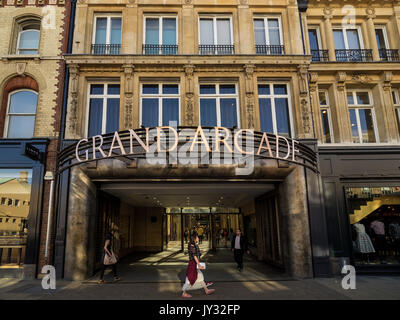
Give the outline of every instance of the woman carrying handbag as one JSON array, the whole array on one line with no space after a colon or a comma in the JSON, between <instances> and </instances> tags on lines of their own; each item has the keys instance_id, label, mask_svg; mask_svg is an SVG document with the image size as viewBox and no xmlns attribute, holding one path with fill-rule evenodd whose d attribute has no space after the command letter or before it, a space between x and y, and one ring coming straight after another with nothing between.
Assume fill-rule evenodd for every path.
<instances>
[{"instance_id":1,"label":"woman carrying handbag","mask_svg":"<svg viewBox=\"0 0 400 320\"><path fill-rule=\"evenodd\" d=\"M113 271L114 277L114 281L119 281L120 279L117 275L117 270L116 266L117 262L117 258L112 249L111 243L112 237L111 233L107 233L105 239L105 244L103 249L102 260L102 267L100 275L100 278L98 282L100 284L104 284L104 280L103 279L105 270L107 266L111 266Z\"/></svg>"}]
</instances>

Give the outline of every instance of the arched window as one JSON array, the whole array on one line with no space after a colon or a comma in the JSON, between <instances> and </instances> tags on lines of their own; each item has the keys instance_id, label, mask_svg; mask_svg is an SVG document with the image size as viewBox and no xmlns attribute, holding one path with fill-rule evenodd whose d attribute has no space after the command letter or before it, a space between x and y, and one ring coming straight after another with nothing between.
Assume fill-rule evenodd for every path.
<instances>
[{"instance_id":1,"label":"arched window","mask_svg":"<svg viewBox=\"0 0 400 320\"><path fill-rule=\"evenodd\" d=\"M17 45L17 54L38 54L40 34L40 21L27 21L19 24L19 29Z\"/></svg>"},{"instance_id":2,"label":"arched window","mask_svg":"<svg viewBox=\"0 0 400 320\"><path fill-rule=\"evenodd\" d=\"M36 91L25 89L9 92L4 134L4 137L11 138L31 138L34 133L34 128L36 113L38 95Z\"/></svg>"}]
</instances>

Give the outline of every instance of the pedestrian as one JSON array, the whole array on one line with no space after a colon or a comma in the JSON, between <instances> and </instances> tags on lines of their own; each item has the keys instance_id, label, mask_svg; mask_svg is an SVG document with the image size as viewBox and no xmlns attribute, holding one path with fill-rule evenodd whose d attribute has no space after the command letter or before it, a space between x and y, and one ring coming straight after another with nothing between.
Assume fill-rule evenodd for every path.
<instances>
[{"instance_id":1,"label":"pedestrian","mask_svg":"<svg viewBox=\"0 0 400 320\"><path fill-rule=\"evenodd\" d=\"M202 226L199 226L198 229L199 243L202 244L203 240L203 238L204 230Z\"/></svg>"},{"instance_id":2,"label":"pedestrian","mask_svg":"<svg viewBox=\"0 0 400 320\"><path fill-rule=\"evenodd\" d=\"M189 242L188 241L189 232L188 228L185 228L184 235L185 243Z\"/></svg>"},{"instance_id":3,"label":"pedestrian","mask_svg":"<svg viewBox=\"0 0 400 320\"><path fill-rule=\"evenodd\" d=\"M227 239L228 233L226 229L224 229L223 234L223 238L224 236L225 243L224 247L227 248Z\"/></svg>"},{"instance_id":4,"label":"pedestrian","mask_svg":"<svg viewBox=\"0 0 400 320\"><path fill-rule=\"evenodd\" d=\"M230 228L230 230L228 234L228 240L231 244L231 242L234 236L234 232L232 228Z\"/></svg>"},{"instance_id":5,"label":"pedestrian","mask_svg":"<svg viewBox=\"0 0 400 320\"><path fill-rule=\"evenodd\" d=\"M100 274L100 278L98 282L100 284L104 284L104 280L103 279L105 270L107 266L111 266L113 271L114 281L119 281L120 279L117 274L117 258L112 249L111 240L112 242L112 234L108 232L106 235L105 240L105 244L103 250L102 258L101 260L102 266ZM110 264L110 262L112 262L115 261L115 263Z\"/></svg>"},{"instance_id":6,"label":"pedestrian","mask_svg":"<svg viewBox=\"0 0 400 320\"><path fill-rule=\"evenodd\" d=\"M183 293L182 294L182 298L191 298L192 296L186 292L203 288L206 294L209 295L216 291L213 289L208 289L208 286L212 285L212 282L205 282L203 273L200 271L206 269L200 263L200 250L198 245L199 239L197 234L193 233L190 238L190 241L188 245L189 261L186 273L186 277L185 282L182 288Z\"/></svg>"},{"instance_id":7,"label":"pedestrian","mask_svg":"<svg viewBox=\"0 0 400 320\"><path fill-rule=\"evenodd\" d=\"M243 236L240 228L236 229L236 234L233 238L231 242L231 248L234 253L234 260L236 261L237 265L237 269L241 272L243 269L243 258L244 252L246 252L250 255L250 252L247 245L247 240L244 235Z\"/></svg>"}]
</instances>

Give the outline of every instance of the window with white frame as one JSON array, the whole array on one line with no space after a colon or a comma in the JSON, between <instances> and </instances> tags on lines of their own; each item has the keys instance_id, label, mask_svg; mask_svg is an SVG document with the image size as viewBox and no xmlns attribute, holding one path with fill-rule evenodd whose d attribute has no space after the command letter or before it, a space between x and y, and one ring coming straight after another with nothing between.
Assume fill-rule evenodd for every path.
<instances>
[{"instance_id":1,"label":"window with white frame","mask_svg":"<svg viewBox=\"0 0 400 320\"><path fill-rule=\"evenodd\" d=\"M358 27L334 27L333 30L334 41L337 61L361 61L370 60L372 57L372 53L368 50L363 50L364 46L362 38L361 29Z\"/></svg>"},{"instance_id":2,"label":"window with white frame","mask_svg":"<svg viewBox=\"0 0 400 320\"><path fill-rule=\"evenodd\" d=\"M17 47L16 54L38 54L39 47L40 33L40 20L28 20L22 22L18 24L19 32L18 31Z\"/></svg>"},{"instance_id":3,"label":"window with white frame","mask_svg":"<svg viewBox=\"0 0 400 320\"><path fill-rule=\"evenodd\" d=\"M261 131L277 134L286 137L291 137L293 134L291 116L291 109L289 87L287 83L259 83L258 86L259 110L260 116L260 123Z\"/></svg>"},{"instance_id":4,"label":"window with white frame","mask_svg":"<svg viewBox=\"0 0 400 320\"><path fill-rule=\"evenodd\" d=\"M400 136L400 90L397 88L392 90L393 103L394 103L396 117L398 128L399 134Z\"/></svg>"},{"instance_id":5,"label":"window with white frame","mask_svg":"<svg viewBox=\"0 0 400 320\"><path fill-rule=\"evenodd\" d=\"M325 143L329 143L333 142L333 136L332 127L331 116L329 100L328 91L326 90L321 90L318 92L319 96L320 112L321 117L322 133L322 142Z\"/></svg>"},{"instance_id":6,"label":"window with white frame","mask_svg":"<svg viewBox=\"0 0 400 320\"><path fill-rule=\"evenodd\" d=\"M120 83L89 83L88 108L88 136L99 135L116 131L118 131L119 127L120 99Z\"/></svg>"},{"instance_id":7,"label":"window with white frame","mask_svg":"<svg viewBox=\"0 0 400 320\"><path fill-rule=\"evenodd\" d=\"M370 91L362 90L347 90L347 99L349 110L351 130L352 132L352 139L354 143L371 143L378 142L377 128L376 123L375 116L372 99L372 95Z\"/></svg>"},{"instance_id":8,"label":"window with white frame","mask_svg":"<svg viewBox=\"0 0 400 320\"><path fill-rule=\"evenodd\" d=\"M144 16L144 39L143 54L177 54L177 20L176 16Z\"/></svg>"},{"instance_id":9,"label":"window with white frame","mask_svg":"<svg viewBox=\"0 0 400 320\"><path fill-rule=\"evenodd\" d=\"M257 54L284 54L283 43L281 28L281 22L280 17L257 17L253 19L254 23L254 32L256 51Z\"/></svg>"},{"instance_id":10,"label":"window with white frame","mask_svg":"<svg viewBox=\"0 0 400 320\"><path fill-rule=\"evenodd\" d=\"M94 54L120 54L121 43L122 25L122 19L120 14L99 14L95 16L93 35L92 52Z\"/></svg>"},{"instance_id":11,"label":"window with white frame","mask_svg":"<svg viewBox=\"0 0 400 320\"><path fill-rule=\"evenodd\" d=\"M322 50L322 45L321 41L320 30L318 26L308 26L308 35L310 50L310 52L312 56L312 61L317 61L315 62L324 61L328 61L329 59L328 50Z\"/></svg>"},{"instance_id":12,"label":"window with white frame","mask_svg":"<svg viewBox=\"0 0 400 320\"><path fill-rule=\"evenodd\" d=\"M200 120L201 126L219 126L231 128L235 127L239 127L239 119L238 86L236 83L226 84L204 83L200 85Z\"/></svg>"},{"instance_id":13,"label":"window with white frame","mask_svg":"<svg viewBox=\"0 0 400 320\"><path fill-rule=\"evenodd\" d=\"M201 16L199 19L199 48L200 54L234 54L233 37L232 24L232 20L231 16Z\"/></svg>"},{"instance_id":14,"label":"window with white frame","mask_svg":"<svg viewBox=\"0 0 400 320\"><path fill-rule=\"evenodd\" d=\"M392 60L398 61L399 59L398 50L390 50L390 47L385 26L375 26L375 32L376 40L380 58L383 61L394 61Z\"/></svg>"},{"instance_id":15,"label":"window with white frame","mask_svg":"<svg viewBox=\"0 0 400 320\"><path fill-rule=\"evenodd\" d=\"M37 92L31 90L23 89L9 93L8 100L4 137L11 138L29 138L33 137L34 133L35 122L37 106L38 96Z\"/></svg>"},{"instance_id":16,"label":"window with white frame","mask_svg":"<svg viewBox=\"0 0 400 320\"><path fill-rule=\"evenodd\" d=\"M148 127L165 126L174 124L179 125L180 113L180 95L179 84L175 83L142 83L141 88L141 126Z\"/></svg>"}]
</instances>

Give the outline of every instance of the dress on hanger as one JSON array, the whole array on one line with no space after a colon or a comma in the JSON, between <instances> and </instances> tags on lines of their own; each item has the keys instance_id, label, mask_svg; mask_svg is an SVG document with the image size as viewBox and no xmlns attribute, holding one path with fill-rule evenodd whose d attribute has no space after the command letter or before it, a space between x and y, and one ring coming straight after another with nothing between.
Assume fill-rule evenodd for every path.
<instances>
[{"instance_id":1,"label":"dress on hanger","mask_svg":"<svg viewBox=\"0 0 400 320\"><path fill-rule=\"evenodd\" d=\"M371 240L369 236L365 231L365 227L363 224L357 223L353 225L357 233L357 244L358 248L361 253L374 253L375 251L374 247Z\"/></svg>"}]
</instances>

